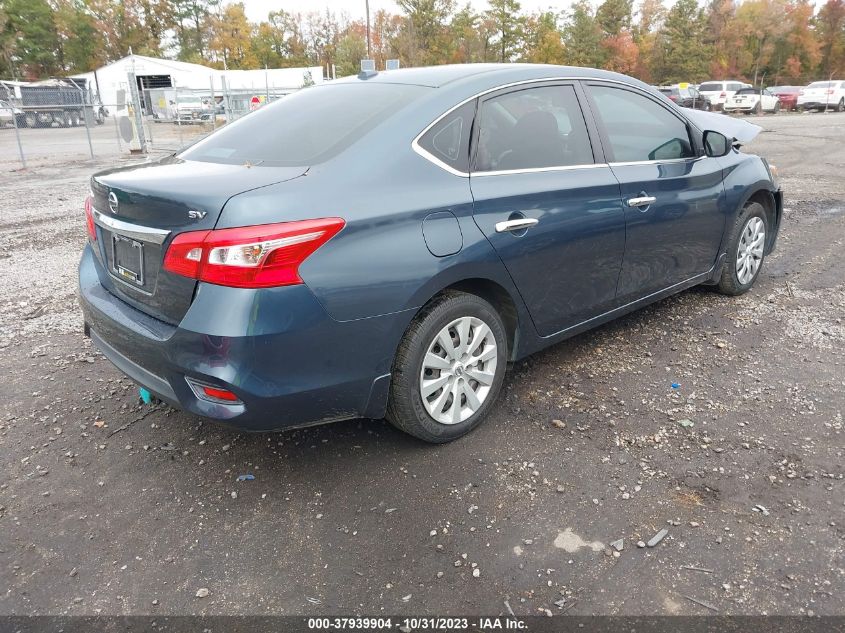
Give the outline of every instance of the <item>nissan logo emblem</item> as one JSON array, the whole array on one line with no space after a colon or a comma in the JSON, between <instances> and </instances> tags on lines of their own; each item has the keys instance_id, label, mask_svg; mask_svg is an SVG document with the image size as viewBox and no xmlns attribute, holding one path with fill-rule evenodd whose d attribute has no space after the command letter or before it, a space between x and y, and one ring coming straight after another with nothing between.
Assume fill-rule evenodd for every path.
<instances>
[{"instance_id":1,"label":"nissan logo emblem","mask_svg":"<svg viewBox=\"0 0 845 633\"><path fill-rule=\"evenodd\" d=\"M118 199L115 193L111 191L108 196L108 204L110 211L114 214L116 214L118 210Z\"/></svg>"}]
</instances>

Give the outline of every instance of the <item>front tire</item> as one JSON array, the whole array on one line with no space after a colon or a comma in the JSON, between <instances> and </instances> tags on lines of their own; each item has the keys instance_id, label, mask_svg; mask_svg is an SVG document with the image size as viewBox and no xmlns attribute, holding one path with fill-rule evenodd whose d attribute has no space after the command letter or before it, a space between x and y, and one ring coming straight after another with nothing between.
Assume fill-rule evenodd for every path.
<instances>
[{"instance_id":1,"label":"front tire","mask_svg":"<svg viewBox=\"0 0 845 633\"><path fill-rule=\"evenodd\" d=\"M769 227L766 212L762 205L756 202L750 202L744 208L737 219L729 239L728 254L723 265L722 273L717 287L721 293L732 296L744 294L753 286L762 267Z\"/></svg>"},{"instance_id":2,"label":"front tire","mask_svg":"<svg viewBox=\"0 0 845 633\"><path fill-rule=\"evenodd\" d=\"M498 396L505 375L508 355L506 331L501 317L488 302L475 295L454 291L446 291L430 302L411 323L400 344L394 362L386 417L394 426L426 442L445 443L467 434L483 421Z\"/></svg>"}]
</instances>

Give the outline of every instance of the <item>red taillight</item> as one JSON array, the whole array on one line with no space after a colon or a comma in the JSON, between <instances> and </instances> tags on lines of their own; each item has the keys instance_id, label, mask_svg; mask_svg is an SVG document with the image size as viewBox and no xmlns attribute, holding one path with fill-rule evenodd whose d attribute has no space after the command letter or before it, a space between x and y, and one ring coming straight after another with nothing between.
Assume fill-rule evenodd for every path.
<instances>
[{"instance_id":1,"label":"red taillight","mask_svg":"<svg viewBox=\"0 0 845 633\"><path fill-rule=\"evenodd\" d=\"M190 232L178 235L168 248L163 265L170 272L213 284L236 287L255 288L291 285L303 283L297 271L303 261L340 231L346 223L343 219L337 217L217 230Z\"/></svg>"},{"instance_id":2,"label":"red taillight","mask_svg":"<svg viewBox=\"0 0 845 633\"><path fill-rule=\"evenodd\" d=\"M675 95L669 95L669 99L676 103L677 100L677 96Z\"/></svg>"},{"instance_id":3,"label":"red taillight","mask_svg":"<svg viewBox=\"0 0 845 633\"><path fill-rule=\"evenodd\" d=\"M238 397L232 392L228 390L203 385L201 388L204 395L211 398L221 400L233 402L238 401Z\"/></svg>"},{"instance_id":4,"label":"red taillight","mask_svg":"<svg viewBox=\"0 0 845 633\"><path fill-rule=\"evenodd\" d=\"M85 200L84 207L86 219L87 233L92 242L97 240L96 227L94 221L92 206L92 197L89 195Z\"/></svg>"},{"instance_id":5,"label":"red taillight","mask_svg":"<svg viewBox=\"0 0 845 633\"><path fill-rule=\"evenodd\" d=\"M827 92L828 95L831 95L835 93L835 90L833 89L828 89Z\"/></svg>"},{"instance_id":6,"label":"red taillight","mask_svg":"<svg viewBox=\"0 0 845 633\"><path fill-rule=\"evenodd\" d=\"M723 90L720 94L720 98L726 98L727 96L726 92L724 91Z\"/></svg>"}]
</instances>

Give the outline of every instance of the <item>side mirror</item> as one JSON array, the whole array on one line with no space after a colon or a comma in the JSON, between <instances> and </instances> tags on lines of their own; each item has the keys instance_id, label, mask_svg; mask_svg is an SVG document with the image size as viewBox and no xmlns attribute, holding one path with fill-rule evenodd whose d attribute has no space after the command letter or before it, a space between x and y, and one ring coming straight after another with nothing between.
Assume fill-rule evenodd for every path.
<instances>
[{"instance_id":1,"label":"side mirror","mask_svg":"<svg viewBox=\"0 0 845 633\"><path fill-rule=\"evenodd\" d=\"M706 155L710 157L719 157L727 155L730 151L732 145L729 139L721 133L710 130L704 132L703 141Z\"/></svg>"}]
</instances>

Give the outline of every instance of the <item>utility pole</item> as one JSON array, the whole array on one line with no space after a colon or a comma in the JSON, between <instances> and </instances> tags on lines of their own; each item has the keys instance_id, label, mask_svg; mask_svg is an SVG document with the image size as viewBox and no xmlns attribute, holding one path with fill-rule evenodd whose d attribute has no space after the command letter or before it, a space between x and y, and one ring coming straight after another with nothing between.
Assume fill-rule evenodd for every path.
<instances>
[{"instance_id":1,"label":"utility pole","mask_svg":"<svg viewBox=\"0 0 845 633\"><path fill-rule=\"evenodd\" d=\"M370 19L369 0L365 0L366 12L366 30L367 52L367 58L371 60L371 46L370 23Z\"/></svg>"}]
</instances>

